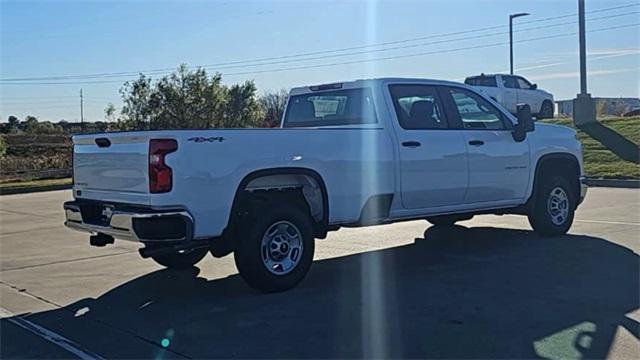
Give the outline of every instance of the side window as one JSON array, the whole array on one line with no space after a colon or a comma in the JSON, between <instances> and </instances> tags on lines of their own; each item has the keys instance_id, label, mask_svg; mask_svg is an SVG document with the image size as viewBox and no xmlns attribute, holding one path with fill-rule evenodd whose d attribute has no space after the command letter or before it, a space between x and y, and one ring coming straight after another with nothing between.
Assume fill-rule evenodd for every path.
<instances>
[{"instance_id":1,"label":"side window","mask_svg":"<svg viewBox=\"0 0 640 360\"><path fill-rule=\"evenodd\" d=\"M389 89L392 98L399 123L401 127L408 130L417 129L443 129L447 128L447 123L444 116L444 112L435 87L422 85L391 85Z\"/></svg>"},{"instance_id":2,"label":"side window","mask_svg":"<svg viewBox=\"0 0 640 360\"><path fill-rule=\"evenodd\" d=\"M464 129L475 129L502 130L506 128L503 120L503 116L500 111L480 96L465 89L450 88L449 91L461 120Z\"/></svg>"},{"instance_id":3,"label":"side window","mask_svg":"<svg viewBox=\"0 0 640 360\"><path fill-rule=\"evenodd\" d=\"M504 87L509 88L518 89L519 87L518 82L516 78L512 76L502 76L502 80Z\"/></svg>"},{"instance_id":4,"label":"side window","mask_svg":"<svg viewBox=\"0 0 640 360\"><path fill-rule=\"evenodd\" d=\"M518 84L520 89L531 89L531 83L526 80L523 78L518 77L517 80Z\"/></svg>"}]
</instances>

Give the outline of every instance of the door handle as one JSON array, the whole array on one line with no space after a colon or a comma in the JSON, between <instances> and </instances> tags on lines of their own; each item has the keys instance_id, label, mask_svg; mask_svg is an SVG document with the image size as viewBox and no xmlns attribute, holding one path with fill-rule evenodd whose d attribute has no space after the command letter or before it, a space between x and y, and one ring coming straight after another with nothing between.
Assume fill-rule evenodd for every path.
<instances>
[{"instance_id":1,"label":"door handle","mask_svg":"<svg viewBox=\"0 0 640 360\"><path fill-rule=\"evenodd\" d=\"M404 141L403 143L402 141L402 146L406 147L413 148L421 146L421 143L417 141Z\"/></svg>"},{"instance_id":2,"label":"door handle","mask_svg":"<svg viewBox=\"0 0 640 360\"><path fill-rule=\"evenodd\" d=\"M468 142L469 145L476 146L480 146L484 145L484 142L480 140L472 140Z\"/></svg>"}]
</instances>

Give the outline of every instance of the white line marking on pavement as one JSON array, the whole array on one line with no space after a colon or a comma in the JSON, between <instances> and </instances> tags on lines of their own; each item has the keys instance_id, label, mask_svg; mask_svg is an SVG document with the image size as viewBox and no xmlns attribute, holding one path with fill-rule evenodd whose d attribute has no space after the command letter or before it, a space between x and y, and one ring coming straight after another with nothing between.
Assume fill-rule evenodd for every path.
<instances>
[{"instance_id":1,"label":"white line marking on pavement","mask_svg":"<svg viewBox=\"0 0 640 360\"><path fill-rule=\"evenodd\" d=\"M588 220L583 220L577 219L575 221L581 222L594 223L608 224L619 225L625 225L636 226L640 226L640 223L619 222L609 221Z\"/></svg>"},{"instance_id":2,"label":"white line marking on pavement","mask_svg":"<svg viewBox=\"0 0 640 360\"><path fill-rule=\"evenodd\" d=\"M66 338L50 330L32 322L5 309L0 306L0 319L5 319L10 322L29 331L34 334L60 347L84 360L99 359L103 359L103 358L94 353L82 348L81 346Z\"/></svg>"}]
</instances>

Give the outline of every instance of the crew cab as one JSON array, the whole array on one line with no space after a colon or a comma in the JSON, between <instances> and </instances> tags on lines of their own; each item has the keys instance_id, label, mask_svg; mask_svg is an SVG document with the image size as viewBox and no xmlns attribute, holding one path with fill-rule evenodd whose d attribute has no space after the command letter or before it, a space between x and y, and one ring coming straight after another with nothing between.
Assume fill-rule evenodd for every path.
<instances>
[{"instance_id":1,"label":"crew cab","mask_svg":"<svg viewBox=\"0 0 640 360\"><path fill-rule=\"evenodd\" d=\"M538 88L537 84L533 84L522 76L501 74L482 74L478 76L466 77L465 84L475 87L484 92L511 112L516 114L518 105L525 105L529 106L532 112L538 119L553 118L554 114L554 104L553 95L545 91Z\"/></svg>"},{"instance_id":2,"label":"crew cab","mask_svg":"<svg viewBox=\"0 0 640 360\"><path fill-rule=\"evenodd\" d=\"M170 268L192 267L210 251L217 258L233 253L239 273L251 286L263 291L280 291L293 287L304 278L312 263L315 241L342 227L354 227L422 219L442 228L478 214L526 214L533 229L545 237L566 234L572 223L575 210L585 195L581 145L571 128L533 122L528 106L522 106L515 117L483 92L460 83L420 79L384 78L294 88L290 93L280 129L230 129L117 132L74 136L74 200L64 204L67 227L90 233L90 244L103 247L117 239L141 242L140 254Z\"/></svg>"}]
</instances>

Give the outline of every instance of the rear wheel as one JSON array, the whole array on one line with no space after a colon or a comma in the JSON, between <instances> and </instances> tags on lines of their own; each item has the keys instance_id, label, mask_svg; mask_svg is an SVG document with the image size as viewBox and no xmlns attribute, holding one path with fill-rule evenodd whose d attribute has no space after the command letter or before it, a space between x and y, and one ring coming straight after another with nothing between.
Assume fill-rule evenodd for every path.
<instances>
[{"instance_id":1,"label":"rear wheel","mask_svg":"<svg viewBox=\"0 0 640 360\"><path fill-rule=\"evenodd\" d=\"M554 114L554 110L553 105L550 101L546 100L542 103L542 104L539 116L540 119L546 119L553 118Z\"/></svg>"},{"instance_id":2,"label":"rear wheel","mask_svg":"<svg viewBox=\"0 0 640 360\"><path fill-rule=\"evenodd\" d=\"M544 236L552 236L563 235L568 231L572 224L577 203L575 193L568 180L561 176L556 175L546 179L541 179L541 183L535 192L534 204L528 216L529 222L534 230Z\"/></svg>"},{"instance_id":3,"label":"rear wheel","mask_svg":"<svg viewBox=\"0 0 640 360\"><path fill-rule=\"evenodd\" d=\"M190 268L199 262L207 254L208 250L207 248L197 248L199 249L188 250L181 252L176 252L165 254L151 256L152 259L157 263L168 268L173 269L186 269Z\"/></svg>"},{"instance_id":4,"label":"rear wheel","mask_svg":"<svg viewBox=\"0 0 640 360\"><path fill-rule=\"evenodd\" d=\"M314 240L311 220L308 211L305 207L289 200L287 203L276 206L265 204L252 208L249 214L240 226L238 241L234 254L235 262L241 276L251 287L264 292L273 292L282 291L295 287L306 275L312 263L314 251Z\"/></svg>"}]
</instances>

